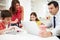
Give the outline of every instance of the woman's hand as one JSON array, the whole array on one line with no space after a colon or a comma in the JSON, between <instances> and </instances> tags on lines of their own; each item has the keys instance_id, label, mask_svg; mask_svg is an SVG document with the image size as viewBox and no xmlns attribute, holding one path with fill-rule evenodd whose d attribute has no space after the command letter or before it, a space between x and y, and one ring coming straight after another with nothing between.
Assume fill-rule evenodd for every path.
<instances>
[{"instance_id":1,"label":"woman's hand","mask_svg":"<svg viewBox=\"0 0 60 40\"><path fill-rule=\"evenodd\" d=\"M21 24L19 24L19 27L22 28L24 26Z\"/></svg>"}]
</instances>

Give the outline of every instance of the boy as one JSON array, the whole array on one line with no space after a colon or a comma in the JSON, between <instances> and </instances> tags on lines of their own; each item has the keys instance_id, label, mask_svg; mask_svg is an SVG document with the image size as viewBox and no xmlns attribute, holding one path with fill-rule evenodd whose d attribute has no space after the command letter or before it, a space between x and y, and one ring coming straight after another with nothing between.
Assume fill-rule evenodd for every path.
<instances>
[{"instance_id":1,"label":"boy","mask_svg":"<svg viewBox=\"0 0 60 40\"><path fill-rule=\"evenodd\" d=\"M6 30L7 27L8 29L8 25L11 20L11 16L12 16L10 11L6 10L2 10L1 12L1 16L2 22L0 22L0 34L3 34Z\"/></svg>"},{"instance_id":2,"label":"boy","mask_svg":"<svg viewBox=\"0 0 60 40\"><path fill-rule=\"evenodd\" d=\"M25 31L19 28L20 27L12 26L10 25L11 19L12 16L10 11L6 10L2 10L1 12L1 16L2 22L0 22L0 35L5 33L8 32L13 29L13 31L19 32L23 32Z\"/></svg>"}]
</instances>

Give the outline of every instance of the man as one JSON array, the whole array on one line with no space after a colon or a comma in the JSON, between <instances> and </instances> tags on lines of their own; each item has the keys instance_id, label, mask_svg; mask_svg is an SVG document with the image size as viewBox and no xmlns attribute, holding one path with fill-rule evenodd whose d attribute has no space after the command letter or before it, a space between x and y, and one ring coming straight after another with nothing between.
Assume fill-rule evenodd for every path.
<instances>
[{"instance_id":1,"label":"man","mask_svg":"<svg viewBox=\"0 0 60 40\"><path fill-rule=\"evenodd\" d=\"M48 3L48 7L49 11L53 16L51 19L50 23L48 23L52 25L49 25L55 28L51 31L49 32L47 32L47 31L43 33L41 33L41 37L49 37L53 35L60 37L60 17L59 6L57 2L55 1L50 1L52 2Z\"/></svg>"}]
</instances>

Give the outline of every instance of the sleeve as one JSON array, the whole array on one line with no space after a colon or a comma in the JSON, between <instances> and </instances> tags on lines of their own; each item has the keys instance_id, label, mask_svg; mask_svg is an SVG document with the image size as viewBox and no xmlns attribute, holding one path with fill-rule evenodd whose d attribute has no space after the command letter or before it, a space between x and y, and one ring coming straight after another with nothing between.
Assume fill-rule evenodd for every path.
<instances>
[{"instance_id":1,"label":"sleeve","mask_svg":"<svg viewBox=\"0 0 60 40\"><path fill-rule=\"evenodd\" d=\"M24 13L22 5L20 9L18 12L18 18L19 22L21 20L23 20Z\"/></svg>"},{"instance_id":2,"label":"sleeve","mask_svg":"<svg viewBox=\"0 0 60 40\"><path fill-rule=\"evenodd\" d=\"M12 16L11 20L14 21L15 21L16 18L15 15L12 15Z\"/></svg>"},{"instance_id":3,"label":"sleeve","mask_svg":"<svg viewBox=\"0 0 60 40\"><path fill-rule=\"evenodd\" d=\"M0 30L6 29L5 28L5 26L4 25L0 23Z\"/></svg>"},{"instance_id":4,"label":"sleeve","mask_svg":"<svg viewBox=\"0 0 60 40\"><path fill-rule=\"evenodd\" d=\"M57 25L59 26L55 26L57 27L55 28L51 31L53 35L55 35L60 36L60 25Z\"/></svg>"},{"instance_id":5,"label":"sleeve","mask_svg":"<svg viewBox=\"0 0 60 40\"><path fill-rule=\"evenodd\" d=\"M47 23L46 25L48 29L49 28L52 27L52 18L50 18L50 19Z\"/></svg>"}]
</instances>

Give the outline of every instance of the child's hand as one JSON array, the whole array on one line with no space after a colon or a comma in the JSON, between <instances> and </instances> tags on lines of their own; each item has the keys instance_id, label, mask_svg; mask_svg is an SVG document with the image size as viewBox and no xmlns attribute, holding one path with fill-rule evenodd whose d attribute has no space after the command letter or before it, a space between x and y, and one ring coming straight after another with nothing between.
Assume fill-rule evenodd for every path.
<instances>
[{"instance_id":1,"label":"child's hand","mask_svg":"<svg viewBox=\"0 0 60 40\"><path fill-rule=\"evenodd\" d=\"M13 30L11 29L15 30L15 27L14 26L10 26L8 30Z\"/></svg>"},{"instance_id":2,"label":"child's hand","mask_svg":"<svg viewBox=\"0 0 60 40\"><path fill-rule=\"evenodd\" d=\"M12 27L11 30L14 29L15 31L15 27Z\"/></svg>"},{"instance_id":3,"label":"child's hand","mask_svg":"<svg viewBox=\"0 0 60 40\"><path fill-rule=\"evenodd\" d=\"M4 34L5 30L0 30L0 35Z\"/></svg>"}]
</instances>

